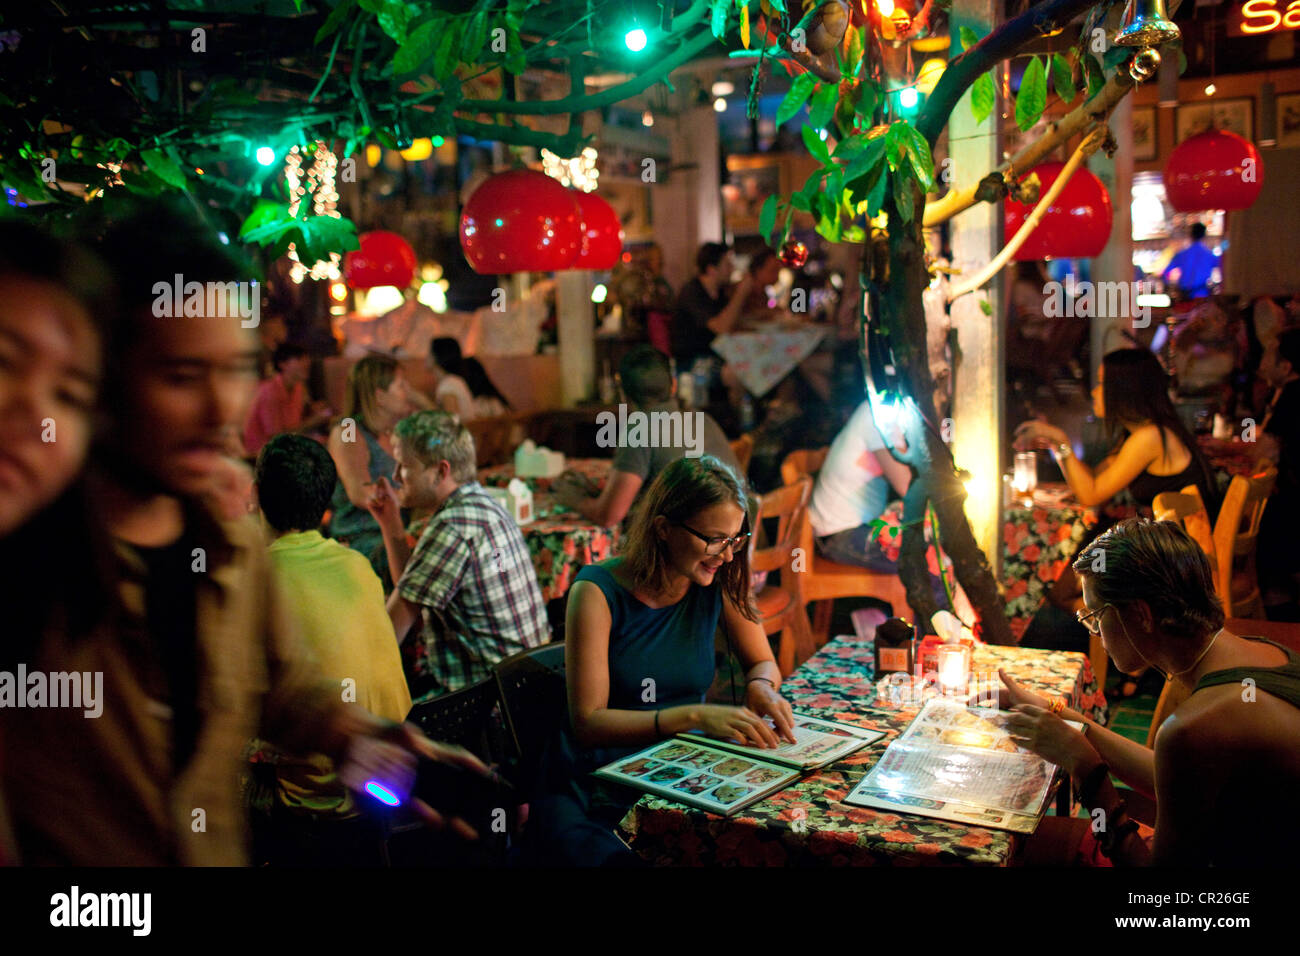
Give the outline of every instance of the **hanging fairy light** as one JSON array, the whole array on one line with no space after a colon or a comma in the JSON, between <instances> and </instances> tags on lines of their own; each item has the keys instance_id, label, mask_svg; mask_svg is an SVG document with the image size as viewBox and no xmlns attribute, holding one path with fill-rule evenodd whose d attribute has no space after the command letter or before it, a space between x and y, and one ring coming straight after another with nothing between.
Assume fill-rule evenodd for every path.
<instances>
[{"instance_id":1,"label":"hanging fairy light","mask_svg":"<svg viewBox=\"0 0 1300 956\"><path fill-rule=\"evenodd\" d=\"M597 188L599 173L597 167L598 151L592 147L585 147L579 155L569 159L564 159L544 148L541 151L544 172L565 186L575 188L585 192L592 192Z\"/></svg>"},{"instance_id":2,"label":"hanging fairy light","mask_svg":"<svg viewBox=\"0 0 1300 956\"><path fill-rule=\"evenodd\" d=\"M305 156L301 148L295 145L285 156L285 176L289 197L289 215L296 216L303 201L311 201L314 215L338 218L337 204L339 197L335 184L338 159L323 141L316 141L309 149L312 159L311 165L304 168ZM337 280L341 278L341 256L332 252L328 260L318 260L309 267L300 261L294 243L289 243L288 255L292 263L289 275L296 284L308 277L314 280Z\"/></svg>"}]
</instances>

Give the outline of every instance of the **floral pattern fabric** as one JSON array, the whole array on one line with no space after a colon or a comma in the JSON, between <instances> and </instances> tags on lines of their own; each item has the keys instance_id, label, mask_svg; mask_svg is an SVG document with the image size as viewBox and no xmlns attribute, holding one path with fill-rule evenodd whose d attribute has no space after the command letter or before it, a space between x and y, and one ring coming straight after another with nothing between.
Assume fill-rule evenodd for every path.
<instances>
[{"instance_id":1,"label":"floral pattern fabric","mask_svg":"<svg viewBox=\"0 0 1300 956\"><path fill-rule=\"evenodd\" d=\"M824 326L777 331L732 333L716 337L710 347L722 357L748 392L756 398L761 398L815 351L829 331Z\"/></svg>"},{"instance_id":2,"label":"floral pattern fabric","mask_svg":"<svg viewBox=\"0 0 1300 956\"><path fill-rule=\"evenodd\" d=\"M574 471L584 476L599 486L603 486L611 466L611 459L585 459L575 458L566 460L564 469ZM486 487L506 488L515 475L514 464L507 463L503 465L480 469L478 473L478 481ZM528 477L523 480L534 493L549 491L553 479L542 477Z\"/></svg>"},{"instance_id":3,"label":"floral pattern fabric","mask_svg":"<svg viewBox=\"0 0 1300 956\"><path fill-rule=\"evenodd\" d=\"M893 707L877 702L872 674L872 648L853 640L833 640L785 681L782 691L798 711L886 733L885 737L852 755L808 775L787 788L727 818L690 808L659 797L643 797L621 821L623 836L642 858L657 865L975 865L996 866L1009 864L1022 838L1004 831L852 806L842 801L918 713L917 708ZM1100 721L1105 719L1105 702L1085 654L981 645L975 651L972 667L975 673L994 673L1000 667L1038 693L1065 696L1071 706Z\"/></svg>"}]
</instances>

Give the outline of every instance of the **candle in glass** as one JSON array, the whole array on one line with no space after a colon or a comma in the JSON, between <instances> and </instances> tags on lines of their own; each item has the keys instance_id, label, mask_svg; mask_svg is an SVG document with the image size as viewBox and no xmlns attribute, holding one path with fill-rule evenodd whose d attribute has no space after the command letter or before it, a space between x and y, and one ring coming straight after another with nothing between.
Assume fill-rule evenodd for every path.
<instances>
[{"instance_id":1,"label":"candle in glass","mask_svg":"<svg viewBox=\"0 0 1300 956\"><path fill-rule=\"evenodd\" d=\"M960 691L966 687L969 681L970 661L970 648L962 644L944 644L938 648L938 668L940 685L946 691Z\"/></svg>"},{"instance_id":2,"label":"candle in glass","mask_svg":"<svg viewBox=\"0 0 1300 956\"><path fill-rule=\"evenodd\" d=\"M1026 452L1019 452L1015 455L1013 485L1017 491L1023 495L1031 495L1037 486L1037 454L1031 450Z\"/></svg>"}]
</instances>

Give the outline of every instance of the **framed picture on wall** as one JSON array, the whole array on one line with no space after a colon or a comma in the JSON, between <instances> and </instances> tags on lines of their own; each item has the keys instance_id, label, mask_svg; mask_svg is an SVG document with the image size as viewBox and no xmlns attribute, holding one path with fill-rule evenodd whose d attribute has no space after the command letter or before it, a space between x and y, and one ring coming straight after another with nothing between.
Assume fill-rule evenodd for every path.
<instances>
[{"instance_id":1,"label":"framed picture on wall","mask_svg":"<svg viewBox=\"0 0 1300 956\"><path fill-rule=\"evenodd\" d=\"M726 161L730 181L722 187L725 224L735 235L756 234L759 230L759 218L763 204L769 195L780 195L788 192L780 156L774 153L754 156L729 156Z\"/></svg>"},{"instance_id":2,"label":"framed picture on wall","mask_svg":"<svg viewBox=\"0 0 1300 956\"><path fill-rule=\"evenodd\" d=\"M1175 144L1180 143L1191 136L1204 132L1213 127L1235 133L1253 142L1253 97L1242 97L1178 106L1176 112Z\"/></svg>"},{"instance_id":3,"label":"framed picture on wall","mask_svg":"<svg viewBox=\"0 0 1300 956\"><path fill-rule=\"evenodd\" d=\"M1135 106L1132 111L1132 130L1134 159L1138 161L1155 161L1158 156L1157 119L1155 107L1145 106Z\"/></svg>"},{"instance_id":4,"label":"framed picture on wall","mask_svg":"<svg viewBox=\"0 0 1300 956\"><path fill-rule=\"evenodd\" d=\"M1276 96L1277 122L1277 144L1279 148L1300 147L1300 93L1289 93Z\"/></svg>"}]
</instances>

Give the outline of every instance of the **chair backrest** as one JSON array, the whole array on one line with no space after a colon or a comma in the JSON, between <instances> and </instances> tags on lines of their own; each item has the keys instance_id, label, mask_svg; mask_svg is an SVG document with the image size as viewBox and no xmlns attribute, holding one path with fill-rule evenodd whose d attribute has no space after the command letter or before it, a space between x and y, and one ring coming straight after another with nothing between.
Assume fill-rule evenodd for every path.
<instances>
[{"instance_id":1,"label":"chair backrest","mask_svg":"<svg viewBox=\"0 0 1300 956\"><path fill-rule=\"evenodd\" d=\"M758 516L755 521L755 529L762 518L778 518L777 540L775 544L760 549L755 544L757 535L751 538L750 571L758 572L777 570L789 567L792 550L799 544L807 517L807 509L812 487L812 478L804 474L793 482L761 496L758 500Z\"/></svg>"},{"instance_id":2,"label":"chair backrest","mask_svg":"<svg viewBox=\"0 0 1300 956\"><path fill-rule=\"evenodd\" d=\"M729 442L732 452L741 468L741 478L747 477L754 446L753 435L745 434L734 440Z\"/></svg>"},{"instance_id":3,"label":"chair backrest","mask_svg":"<svg viewBox=\"0 0 1300 956\"><path fill-rule=\"evenodd\" d=\"M466 688L413 705L407 718L433 740L461 745L487 762L497 761L503 757L504 724L498 715L499 694L496 681L490 677Z\"/></svg>"},{"instance_id":4,"label":"chair backrest","mask_svg":"<svg viewBox=\"0 0 1300 956\"><path fill-rule=\"evenodd\" d=\"M1217 561L1213 533L1213 528L1198 487L1194 485L1188 485L1179 492L1166 492L1156 495L1153 501L1153 511L1157 520L1168 520L1178 523L1203 550L1210 562L1217 592L1218 586Z\"/></svg>"},{"instance_id":5,"label":"chair backrest","mask_svg":"<svg viewBox=\"0 0 1300 956\"><path fill-rule=\"evenodd\" d=\"M568 726L569 718L565 674L565 642L556 642L521 652L499 662L494 668L495 678L514 752L509 777L518 789L526 794L532 791L540 777L544 750L559 730Z\"/></svg>"},{"instance_id":6,"label":"chair backrest","mask_svg":"<svg viewBox=\"0 0 1300 956\"><path fill-rule=\"evenodd\" d=\"M482 468L503 464L512 460L514 448L522 441L523 427L512 414L503 416L473 419L465 423L467 429L472 435L475 445L477 467Z\"/></svg>"},{"instance_id":7,"label":"chair backrest","mask_svg":"<svg viewBox=\"0 0 1300 956\"><path fill-rule=\"evenodd\" d=\"M1213 537L1216 555L1219 592L1227 615L1233 615L1231 586L1236 559L1242 559L1240 569L1245 572L1252 586L1252 591L1257 589L1255 574L1255 547L1264 508L1277 480L1277 468L1271 465L1263 471L1253 476L1233 476L1215 525Z\"/></svg>"},{"instance_id":8,"label":"chair backrest","mask_svg":"<svg viewBox=\"0 0 1300 956\"><path fill-rule=\"evenodd\" d=\"M822 468L830 448L826 446L818 449L807 449L797 450L787 455L781 466L781 474L783 483L787 485L794 484L800 475L814 475Z\"/></svg>"}]
</instances>

